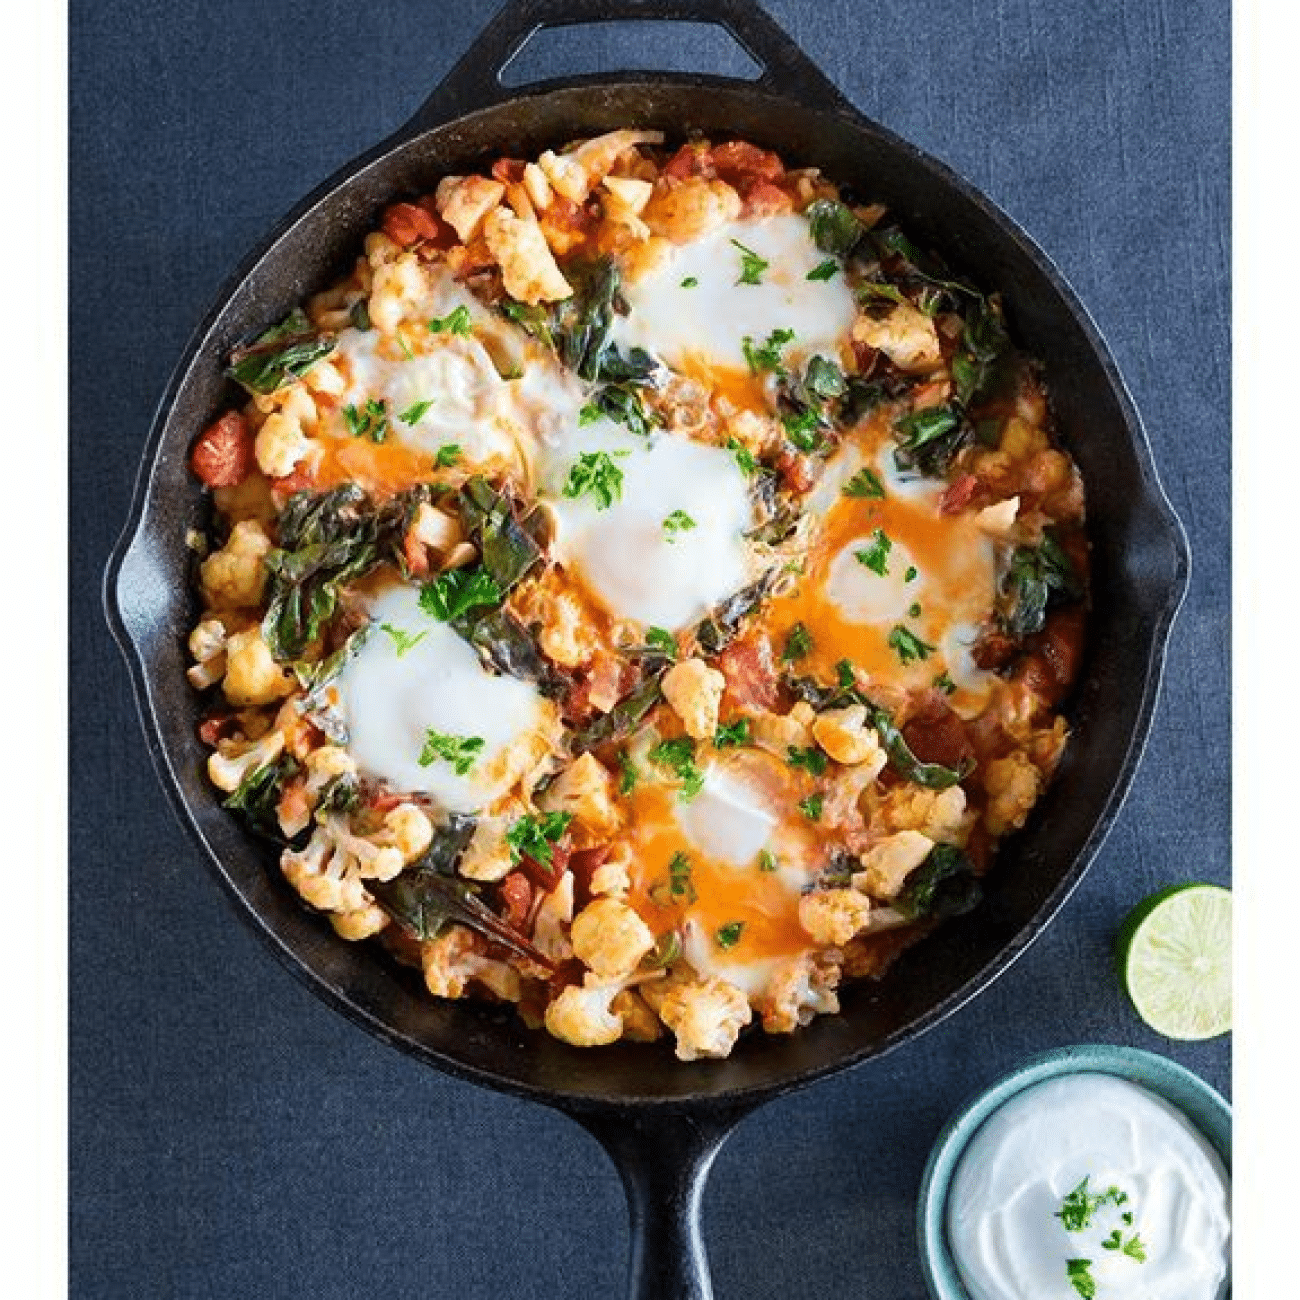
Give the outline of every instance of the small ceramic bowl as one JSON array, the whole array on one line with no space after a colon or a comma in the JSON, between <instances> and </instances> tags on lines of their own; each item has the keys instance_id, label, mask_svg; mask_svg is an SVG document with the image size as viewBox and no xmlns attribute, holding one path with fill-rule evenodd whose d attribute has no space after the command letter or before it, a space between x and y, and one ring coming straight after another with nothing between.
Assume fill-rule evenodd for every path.
<instances>
[{"instance_id":1,"label":"small ceramic bowl","mask_svg":"<svg viewBox=\"0 0 1300 1300\"><path fill-rule=\"evenodd\" d=\"M917 1224L923 1272L933 1300L970 1300L949 1252L946 1231L946 1207L949 1188L959 1160L976 1131L1001 1106L1028 1087L1065 1075L1087 1072L1112 1074L1141 1086L1178 1108L1209 1142L1231 1173L1232 1138L1231 1107L1217 1092L1191 1072L1167 1059L1142 1050L1110 1045L1082 1045L1062 1049L1034 1058L969 1101L943 1129L932 1151L923 1176L919 1198Z\"/></svg>"}]
</instances>

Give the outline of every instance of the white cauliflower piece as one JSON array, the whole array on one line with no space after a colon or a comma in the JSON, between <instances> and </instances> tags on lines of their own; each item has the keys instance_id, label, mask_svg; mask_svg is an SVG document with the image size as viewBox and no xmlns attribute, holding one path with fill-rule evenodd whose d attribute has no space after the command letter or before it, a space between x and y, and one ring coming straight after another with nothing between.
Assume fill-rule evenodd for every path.
<instances>
[{"instance_id":1,"label":"white cauliflower piece","mask_svg":"<svg viewBox=\"0 0 1300 1300\"><path fill-rule=\"evenodd\" d=\"M533 945L549 959L556 963L568 960L574 955L568 932L574 913L574 881L572 873L566 870L553 890L544 895L536 911L533 924Z\"/></svg>"},{"instance_id":2,"label":"white cauliflower piece","mask_svg":"<svg viewBox=\"0 0 1300 1300\"><path fill-rule=\"evenodd\" d=\"M791 747L808 748L812 737L811 727L816 715L810 705L803 701L798 701L787 715L779 715L765 712L750 719L751 737L755 745L785 760Z\"/></svg>"},{"instance_id":3,"label":"white cauliflower piece","mask_svg":"<svg viewBox=\"0 0 1300 1300\"><path fill-rule=\"evenodd\" d=\"M209 756L207 763L208 777L217 788L229 793L235 792L249 775L277 759L284 748L285 738L282 732L275 730L269 732L253 745L225 742Z\"/></svg>"},{"instance_id":4,"label":"white cauliflower piece","mask_svg":"<svg viewBox=\"0 0 1300 1300\"><path fill-rule=\"evenodd\" d=\"M591 182L585 169L573 156L547 150L539 156L538 165L552 188L564 198L575 203L584 202L590 189Z\"/></svg>"},{"instance_id":5,"label":"white cauliflower piece","mask_svg":"<svg viewBox=\"0 0 1300 1300\"><path fill-rule=\"evenodd\" d=\"M313 453L314 444L299 421L283 411L277 411L269 415L256 434L254 449L256 461L262 473L271 478L285 477Z\"/></svg>"},{"instance_id":6,"label":"white cauliflower piece","mask_svg":"<svg viewBox=\"0 0 1300 1300\"><path fill-rule=\"evenodd\" d=\"M435 203L440 215L454 229L463 244L468 244L477 232L488 213L498 206L505 192L504 184L494 179L475 175L466 177L448 176L439 183L435 195Z\"/></svg>"},{"instance_id":7,"label":"white cauliflower piece","mask_svg":"<svg viewBox=\"0 0 1300 1300\"><path fill-rule=\"evenodd\" d=\"M841 973L837 964L818 959L810 952L786 960L775 969L757 1006L765 1030L770 1033L790 1033L807 1024L819 1014L837 1014L840 1005L835 990Z\"/></svg>"},{"instance_id":8,"label":"white cauliflower piece","mask_svg":"<svg viewBox=\"0 0 1300 1300\"><path fill-rule=\"evenodd\" d=\"M390 922L390 917L382 908L373 903L368 903L354 911L331 914L329 918L331 926L340 937L349 942L357 942L373 936L387 927Z\"/></svg>"},{"instance_id":9,"label":"white cauliflower piece","mask_svg":"<svg viewBox=\"0 0 1300 1300\"><path fill-rule=\"evenodd\" d=\"M855 889L840 888L818 891L803 895L799 903L799 920L805 931L820 945L841 947L868 924L872 904L870 899Z\"/></svg>"},{"instance_id":10,"label":"white cauliflower piece","mask_svg":"<svg viewBox=\"0 0 1300 1300\"><path fill-rule=\"evenodd\" d=\"M496 207L484 222L484 234L489 250L500 266L506 292L519 301L530 304L572 297L573 289L561 273L539 224L535 220L523 220L505 208Z\"/></svg>"},{"instance_id":11,"label":"white cauliflower piece","mask_svg":"<svg viewBox=\"0 0 1300 1300\"><path fill-rule=\"evenodd\" d=\"M625 988L616 994L611 1004L611 1012L623 1019L622 1038L636 1042L653 1042L662 1037L664 1029L656 1014L636 990Z\"/></svg>"},{"instance_id":12,"label":"white cauliflower piece","mask_svg":"<svg viewBox=\"0 0 1300 1300\"><path fill-rule=\"evenodd\" d=\"M372 836L373 842L383 848L392 847L401 854L404 864L409 864L426 851L432 841L433 831L432 823L426 813L413 803L403 803L385 813L383 828Z\"/></svg>"},{"instance_id":13,"label":"white cauliflower piece","mask_svg":"<svg viewBox=\"0 0 1300 1300\"><path fill-rule=\"evenodd\" d=\"M678 662L663 677L661 687L664 698L681 720L688 735L695 739L711 739L716 731L721 700L726 687L726 678L722 673L708 666L703 660L692 658Z\"/></svg>"},{"instance_id":14,"label":"white cauliflower piece","mask_svg":"<svg viewBox=\"0 0 1300 1300\"><path fill-rule=\"evenodd\" d=\"M333 780L340 777L356 775L358 765L345 748L335 745L323 745L309 752L303 760L306 773L305 789L309 795L316 796Z\"/></svg>"},{"instance_id":15,"label":"white cauliflower piece","mask_svg":"<svg viewBox=\"0 0 1300 1300\"><path fill-rule=\"evenodd\" d=\"M942 356L934 319L909 303L899 303L881 320L861 313L854 322L852 338L885 353L900 370L911 372L932 370L941 364Z\"/></svg>"},{"instance_id":16,"label":"white cauliflower piece","mask_svg":"<svg viewBox=\"0 0 1300 1300\"><path fill-rule=\"evenodd\" d=\"M226 669L226 632L222 623L215 619L204 619L193 630L188 640L188 647L196 663L187 670L187 680L197 689L202 690L220 681Z\"/></svg>"},{"instance_id":17,"label":"white cauliflower piece","mask_svg":"<svg viewBox=\"0 0 1300 1300\"><path fill-rule=\"evenodd\" d=\"M619 129L585 141L566 153L563 157L579 164L585 173L589 189L604 180L621 156L639 144L661 144L665 136L659 131Z\"/></svg>"},{"instance_id":18,"label":"white cauliflower piece","mask_svg":"<svg viewBox=\"0 0 1300 1300\"><path fill-rule=\"evenodd\" d=\"M523 186L530 202L535 210L544 211L549 207L554 197L552 187L543 170L535 163L530 162L525 165L523 176Z\"/></svg>"},{"instance_id":19,"label":"white cauliflower piece","mask_svg":"<svg viewBox=\"0 0 1300 1300\"><path fill-rule=\"evenodd\" d=\"M618 897L625 896L631 888L630 867L630 855L626 845L620 845L617 851L613 853L599 866L593 871L589 887L592 895Z\"/></svg>"},{"instance_id":20,"label":"white cauliflower piece","mask_svg":"<svg viewBox=\"0 0 1300 1300\"><path fill-rule=\"evenodd\" d=\"M1010 536L1015 524L1019 507L1019 496L1013 496L982 509L975 517L976 526L987 535L997 539L1005 539Z\"/></svg>"},{"instance_id":21,"label":"white cauliflower piece","mask_svg":"<svg viewBox=\"0 0 1300 1300\"><path fill-rule=\"evenodd\" d=\"M904 830L878 842L860 858L863 871L853 874L852 881L854 887L877 898L891 900L896 897L908 875L923 863L934 847L934 841L916 830Z\"/></svg>"},{"instance_id":22,"label":"white cauliflower piece","mask_svg":"<svg viewBox=\"0 0 1300 1300\"><path fill-rule=\"evenodd\" d=\"M813 737L833 760L847 766L854 766L879 758L882 767L886 759L875 730L866 726L866 707L860 703L845 708L828 710L817 717L812 726Z\"/></svg>"},{"instance_id":23,"label":"white cauliflower piece","mask_svg":"<svg viewBox=\"0 0 1300 1300\"><path fill-rule=\"evenodd\" d=\"M745 995L739 988L718 977L702 981L677 984L669 990L659 1009L660 1020L676 1035L676 1058L685 1061L707 1058L722 1058L729 1055L743 1027L751 1022L753 1014Z\"/></svg>"},{"instance_id":24,"label":"white cauliflower piece","mask_svg":"<svg viewBox=\"0 0 1300 1300\"><path fill-rule=\"evenodd\" d=\"M613 205L619 213L638 218L644 210L653 192L652 182L623 177L606 176L603 182L604 187L613 200Z\"/></svg>"},{"instance_id":25,"label":"white cauliflower piece","mask_svg":"<svg viewBox=\"0 0 1300 1300\"><path fill-rule=\"evenodd\" d=\"M568 813L598 840L609 840L622 825L622 815L616 803L613 776L591 753L587 751L566 768L537 800L543 811Z\"/></svg>"},{"instance_id":26,"label":"white cauliflower piece","mask_svg":"<svg viewBox=\"0 0 1300 1300\"><path fill-rule=\"evenodd\" d=\"M678 244L690 243L738 218L743 206L738 192L723 181L692 177L676 185L668 184L655 192L640 215L652 233Z\"/></svg>"},{"instance_id":27,"label":"white cauliflower piece","mask_svg":"<svg viewBox=\"0 0 1300 1300\"><path fill-rule=\"evenodd\" d=\"M368 306L368 313L372 324L380 333L391 335L395 333L404 316L415 312L426 299L427 283L423 266L417 254L409 252L375 266Z\"/></svg>"},{"instance_id":28,"label":"white cauliflower piece","mask_svg":"<svg viewBox=\"0 0 1300 1300\"><path fill-rule=\"evenodd\" d=\"M433 996L446 999L458 999L464 996L468 985L472 982L482 985L503 1001L519 1001L522 991L518 972L508 964L485 956L478 950L478 937L463 926L451 925L435 938L421 943L421 963L427 989Z\"/></svg>"},{"instance_id":29,"label":"white cauliflower piece","mask_svg":"<svg viewBox=\"0 0 1300 1300\"><path fill-rule=\"evenodd\" d=\"M272 546L270 538L259 522L251 519L239 522L233 528L225 546L214 552L203 561L200 567L200 579L207 606L217 609L237 609L254 607L260 604L263 598L267 575L264 561Z\"/></svg>"},{"instance_id":30,"label":"white cauliflower piece","mask_svg":"<svg viewBox=\"0 0 1300 1300\"><path fill-rule=\"evenodd\" d=\"M281 869L291 884L308 903L322 911L348 913L356 911L371 902L362 882L369 879L387 881L398 875L405 864L400 850L392 845L382 845L352 832L343 816L332 814L320 819L308 844L301 850L286 850L281 857Z\"/></svg>"},{"instance_id":31,"label":"white cauliflower piece","mask_svg":"<svg viewBox=\"0 0 1300 1300\"><path fill-rule=\"evenodd\" d=\"M619 990L617 985L569 985L548 1005L545 1014L545 1027L554 1037L575 1046L599 1046L617 1041L623 1034L623 1017L612 1011L611 1004Z\"/></svg>"},{"instance_id":32,"label":"white cauliflower piece","mask_svg":"<svg viewBox=\"0 0 1300 1300\"><path fill-rule=\"evenodd\" d=\"M448 513L426 502L421 501L410 529L415 540L439 554L447 552L464 539L460 522Z\"/></svg>"},{"instance_id":33,"label":"white cauliflower piece","mask_svg":"<svg viewBox=\"0 0 1300 1300\"><path fill-rule=\"evenodd\" d=\"M654 934L634 909L623 902L613 898L597 898L579 913L572 922L570 940L575 955L600 978L612 980L622 979L632 974L642 959L655 945Z\"/></svg>"},{"instance_id":34,"label":"white cauliflower piece","mask_svg":"<svg viewBox=\"0 0 1300 1300\"><path fill-rule=\"evenodd\" d=\"M989 762L985 774L985 785L989 800L984 813L984 825L993 836L1001 836L1022 827L1040 793L1042 785L1042 774L1023 751L1015 751L1006 757Z\"/></svg>"},{"instance_id":35,"label":"white cauliflower piece","mask_svg":"<svg viewBox=\"0 0 1300 1300\"><path fill-rule=\"evenodd\" d=\"M223 688L227 701L240 708L269 704L290 694L296 686L294 677L276 661L262 636L260 626L230 636L227 643L227 665Z\"/></svg>"},{"instance_id":36,"label":"white cauliflower piece","mask_svg":"<svg viewBox=\"0 0 1300 1300\"><path fill-rule=\"evenodd\" d=\"M963 844L968 837L973 816L966 811L966 794L960 785L953 785L941 791L933 792L934 798L922 824L919 829L933 841L954 844Z\"/></svg>"},{"instance_id":37,"label":"white cauliflower piece","mask_svg":"<svg viewBox=\"0 0 1300 1300\"><path fill-rule=\"evenodd\" d=\"M539 647L552 661L564 667L580 667L591 659L597 643L597 633L585 617L578 601L571 594L561 592L547 603L538 639Z\"/></svg>"},{"instance_id":38,"label":"white cauliflower piece","mask_svg":"<svg viewBox=\"0 0 1300 1300\"><path fill-rule=\"evenodd\" d=\"M499 814L480 818L457 869L460 875L468 879L485 882L494 882L503 879L512 869L514 864L510 846L506 837L508 830L525 811L523 805L513 802Z\"/></svg>"}]
</instances>

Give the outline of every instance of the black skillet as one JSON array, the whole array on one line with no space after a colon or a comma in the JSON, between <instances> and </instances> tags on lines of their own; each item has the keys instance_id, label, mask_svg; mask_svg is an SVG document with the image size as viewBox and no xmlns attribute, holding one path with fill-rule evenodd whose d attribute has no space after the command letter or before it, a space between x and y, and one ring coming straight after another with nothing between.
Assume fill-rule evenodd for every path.
<instances>
[{"instance_id":1,"label":"black skillet","mask_svg":"<svg viewBox=\"0 0 1300 1300\"><path fill-rule=\"evenodd\" d=\"M513 0L409 122L304 200L237 271L189 344L164 396L146 449L130 519L105 575L109 620L128 661L151 754L183 823L192 830L241 915L315 992L369 1032L443 1071L561 1109L593 1132L617 1164L627 1191L632 1222L631 1296L654 1300L712 1295L698 1226L702 1186L721 1143L741 1118L765 1101L891 1050L942 1020L1003 972L1046 926L1078 883L1117 814L1149 729L1168 632L1187 583L1188 555L1181 527L1162 493L1136 411L1096 328L1054 267L1009 218L948 169L858 113L752 0ZM205 502L185 466L190 441L232 398L222 371L228 352L340 274L387 203L429 191L437 179L501 155L526 157L573 139L628 125L748 139L887 204L916 238L986 287L1002 289L1012 330L1044 364L1061 431L1087 482L1095 599L1087 657L1069 710L1074 733L1059 774L1024 831L1004 846L979 909L948 924L898 962L882 982L846 990L843 1011L789 1037L747 1036L725 1062L678 1064L665 1044L578 1051L487 1007L437 1001L368 946L345 944L297 903L266 853L219 804L206 780L184 647L195 616L186 532L205 523ZM692 74L573 77L507 92L499 76L533 34L546 27L624 19L708 22L724 27L764 70L755 82Z\"/></svg>"}]
</instances>

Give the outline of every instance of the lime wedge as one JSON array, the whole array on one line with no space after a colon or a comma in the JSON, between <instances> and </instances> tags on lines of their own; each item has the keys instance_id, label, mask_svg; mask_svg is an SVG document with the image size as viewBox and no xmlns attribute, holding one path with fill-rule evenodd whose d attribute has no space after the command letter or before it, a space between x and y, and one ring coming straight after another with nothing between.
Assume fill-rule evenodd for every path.
<instances>
[{"instance_id":1,"label":"lime wedge","mask_svg":"<svg viewBox=\"0 0 1300 1300\"><path fill-rule=\"evenodd\" d=\"M1222 1035L1231 1029L1232 894L1228 889L1214 885L1196 883L1172 886L1147 898L1126 917L1117 939L1117 955L1120 977L1138 1014L1154 1030L1174 1040L1202 1040Z\"/></svg>"}]
</instances>

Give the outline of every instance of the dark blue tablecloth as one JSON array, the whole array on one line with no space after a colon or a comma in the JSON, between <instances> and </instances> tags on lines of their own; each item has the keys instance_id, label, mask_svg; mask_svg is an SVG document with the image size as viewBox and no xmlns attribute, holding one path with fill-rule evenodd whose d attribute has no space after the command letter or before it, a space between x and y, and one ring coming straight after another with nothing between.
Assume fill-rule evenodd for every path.
<instances>
[{"instance_id":1,"label":"dark blue tablecloth","mask_svg":"<svg viewBox=\"0 0 1300 1300\"><path fill-rule=\"evenodd\" d=\"M378 1044L317 1002L244 931L173 819L147 760L124 672L99 615L99 573L124 518L152 411L189 331L237 260L299 196L406 118L497 7L468 0L189 2L75 0L71 8L72 538L71 1031L72 1295L89 1300L607 1297L622 1291L627 1233L618 1179L595 1143L563 1117L440 1076ZM1227 1089L1229 1044L1173 1045L1148 1032L1125 1005L1110 966L1109 944L1123 912L1153 888L1183 878L1227 881L1229 869L1229 17L1227 0L896 0L892 4L769 0L768 9L860 108L947 162L992 196L1050 252L1097 318L1142 409L1165 484L1192 537L1194 568L1149 749L1125 809L1088 878L1044 938L972 1006L898 1053L767 1108L745 1122L719 1159L703 1212L719 1298L811 1296L922 1300L912 1226L915 1191L931 1140L960 1099L1029 1055L1067 1042L1110 1041L1160 1050ZM723 38L695 45L625 27L614 33L573 32L533 47L519 76L637 65L746 70Z\"/></svg>"}]
</instances>

